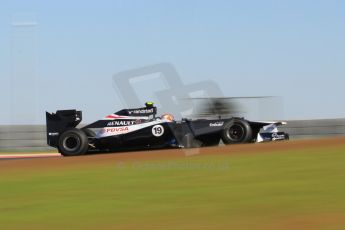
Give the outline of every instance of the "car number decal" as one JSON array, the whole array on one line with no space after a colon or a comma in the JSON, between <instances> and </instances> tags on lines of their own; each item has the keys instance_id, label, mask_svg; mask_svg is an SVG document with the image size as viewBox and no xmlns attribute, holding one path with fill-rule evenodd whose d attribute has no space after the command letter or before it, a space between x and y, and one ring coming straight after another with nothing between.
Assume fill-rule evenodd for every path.
<instances>
[{"instance_id":1,"label":"car number decal","mask_svg":"<svg viewBox=\"0 0 345 230\"><path fill-rule=\"evenodd\" d=\"M163 135L164 133L164 129L162 125L157 125L153 126L152 130L152 134L157 137L159 137Z\"/></svg>"}]
</instances>

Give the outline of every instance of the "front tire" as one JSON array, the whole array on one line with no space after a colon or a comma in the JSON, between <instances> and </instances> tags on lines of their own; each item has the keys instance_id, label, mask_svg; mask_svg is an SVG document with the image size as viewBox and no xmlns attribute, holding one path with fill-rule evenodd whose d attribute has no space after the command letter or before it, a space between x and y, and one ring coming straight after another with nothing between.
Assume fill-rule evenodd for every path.
<instances>
[{"instance_id":1,"label":"front tire","mask_svg":"<svg viewBox=\"0 0 345 230\"><path fill-rule=\"evenodd\" d=\"M85 133L82 131L78 129L75 128L73 129L68 130L61 134L58 145L59 151L62 155L67 156L73 156L82 155L86 153L88 149L88 139Z\"/></svg>"},{"instance_id":2,"label":"front tire","mask_svg":"<svg viewBox=\"0 0 345 230\"><path fill-rule=\"evenodd\" d=\"M252 129L247 121L238 119L235 119L226 124L221 134L222 141L226 144L232 144L247 143L251 141L253 132Z\"/></svg>"}]
</instances>

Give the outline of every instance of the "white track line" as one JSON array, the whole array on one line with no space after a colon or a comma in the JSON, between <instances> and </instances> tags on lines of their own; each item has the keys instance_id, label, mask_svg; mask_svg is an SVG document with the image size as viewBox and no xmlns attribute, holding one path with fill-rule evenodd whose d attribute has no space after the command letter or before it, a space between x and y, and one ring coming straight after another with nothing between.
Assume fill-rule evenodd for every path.
<instances>
[{"instance_id":1,"label":"white track line","mask_svg":"<svg viewBox=\"0 0 345 230\"><path fill-rule=\"evenodd\" d=\"M54 157L61 157L61 154L57 153L50 153L34 154L28 154L24 153L22 154L0 154L0 159L9 159L26 158L31 158Z\"/></svg>"}]
</instances>

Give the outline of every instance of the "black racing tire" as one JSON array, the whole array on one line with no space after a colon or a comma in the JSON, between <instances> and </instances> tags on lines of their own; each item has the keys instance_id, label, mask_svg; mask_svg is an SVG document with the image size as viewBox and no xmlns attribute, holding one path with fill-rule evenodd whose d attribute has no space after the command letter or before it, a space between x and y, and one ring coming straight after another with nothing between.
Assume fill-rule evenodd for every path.
<instances>
[{"instance_id":1,"label":"black racing tire","mask_svg":"<svg viewBox=\"0 0 345 230\"><path fill-rule=\"evenodd\" d=\"M225 125L224 128L221 133L221 137L224 144L232 144L247 143L251 141L253 136L253 132L252 129L247 121L240 119L234 119Z\"/></svg>"},{"instance_id":2,"label":"black racing tire","mask_svg":"<svg viewBox=\"0 0 345 230\"><path fill-rule=\"evenodd\" d=\"M60 135L62 136L59 137L58 148L60 153L64 156L75 156L82 155L86 153L88 149L88 138L85 133L81 130L75 128L66 131Z\"/></svg>"}]
</instances>

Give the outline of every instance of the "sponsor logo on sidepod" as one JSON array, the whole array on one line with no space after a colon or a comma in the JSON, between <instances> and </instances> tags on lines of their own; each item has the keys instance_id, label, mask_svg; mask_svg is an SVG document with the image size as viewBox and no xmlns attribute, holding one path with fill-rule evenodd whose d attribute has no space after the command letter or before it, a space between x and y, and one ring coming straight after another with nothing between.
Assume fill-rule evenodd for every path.
<instances>
[{"instance_id":1,"label":"sponsor logo on sidepod","mask_svg":"<svg viewBox=\"0 0 345 230\"><path fill-rule=\"evenodd\" d=\"M224 122L213 122L215 123L210 123L209 126L212 127L218 127L223 126Z\"/></svg>"},{"instance_id":2,"label":"sponsor logo on sidepod","mask_svg":"<svg viewBox=\"0 0 345 230\"><path fill-rule=\"evenodd\" d=\"M109 128L106 128L104 129L104 133L124 133L129 131L129 128L127 127L113 127Z\"/></svg>"},{"instance_id":3,"label":"sponsor logo on sidepod","mask_svg":"<svg viewBox=\"0 0 345 230\"><path fill-rule=\"evenodd\" d=\"M51 133L51 132L47 134L50 136L58 136L60 134L57 132Z\"/></svg>"},{"instance_id":4,"label":"sponsor logo on sidepod","mask_svg":"<svg viewBox=\"0 0 345 230\"><path fill-rule=\"evenodd\" d=\"M112 121L107 123L107 126L126 126L133 125L137 122L133 121L129 120L131 121Z\"/></svg>"}]
</instances>

